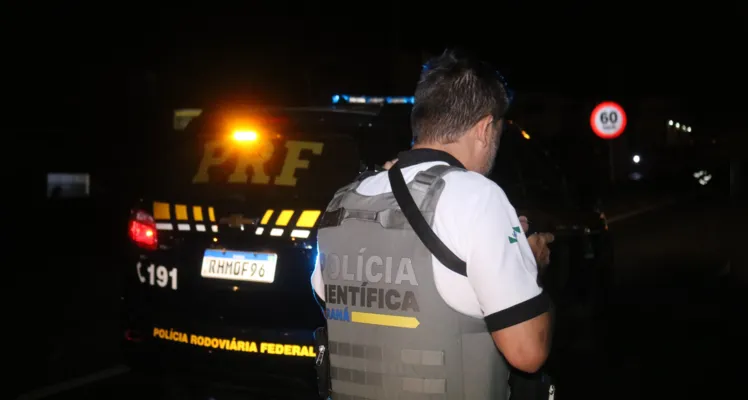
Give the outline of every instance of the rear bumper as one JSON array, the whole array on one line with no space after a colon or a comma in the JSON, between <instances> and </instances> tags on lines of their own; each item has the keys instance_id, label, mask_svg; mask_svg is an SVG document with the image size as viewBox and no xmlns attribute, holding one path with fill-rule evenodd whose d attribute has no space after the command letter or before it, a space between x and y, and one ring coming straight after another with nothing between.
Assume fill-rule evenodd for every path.
<instances>
[{"instance_id":1,"label":"rear bumper","mask_svg":"<svg viewBox=\"0 0 748 400\"><path fill-rule=\"evenodd\" d=\"M254 340L258 347L258 352L236 351L197 345L183 342L153 338L153 333L127 329L123 342L123 351L126 363L133 369L161 381L179 385L193 393L197 391L216 398L246 398L247 394L269 394L301 399L316 398L316 376L314 366L314 357L272 354L267 354L259 353L260 342L269 340ZM280 344L285 343L281 337L273 340ZM305 345L311 346L311 342L300 342L298 346ZM232 338L244 342L243 338ZM287 345L292 340L284 340Z\"/></svg>"},{"instance_id":2,"label":"rear bumper","mask_svg":"<svg viewBox=\"0 0 748 400\"><path fill-rule=\"evenodd\" d=\"M202 292L189 286L197 284L186 279L180 282L180 291L148 285L137 280L133 260L126 266L129 273L121 298L122 344L125 361L133 370L144 372L146 376L156 378L156 382L176 382L190 386L189 393L205 392L206 396L195 398L265 398L246 393L268 393L271 397L301 399L316 398L316 381L313 333L316 328L325 324L324 316L314 298L305 292L294 297L269 293L259 293L253 298L249 295L238 297L234 291L206 290Z\"/></svg>"}]
</instances>

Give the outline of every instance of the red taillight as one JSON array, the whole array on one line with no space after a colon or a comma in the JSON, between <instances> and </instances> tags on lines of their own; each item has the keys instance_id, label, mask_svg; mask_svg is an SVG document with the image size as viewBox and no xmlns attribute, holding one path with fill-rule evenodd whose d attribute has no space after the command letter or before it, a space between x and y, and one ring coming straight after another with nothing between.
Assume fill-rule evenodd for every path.
<instances>
[{"instance_id":1,"label":"red taillight","mask_svg":"<svg viewBox=\"0 0 748 400\"><path fill-rule=\"evenodd\" d=\"M140 247L151 250L156 250L158 243L157 232L155 222L151 215L144 211L137 211L133 213L129 222L128 231L131 240Z\"/></svg>"},{"instance_id":2,"label":"red taillight","mask_svg":"<svg viewBox=\"0 0 748 400\"><path fill-rule=\"evenodd\" d=\"M136 330L131 329L127 329L125 332L125 340L131 342L142 342L143 340L142 335Z\"/></svg>"},{"instance_id":3,"label":"red taillight","mask_svg":"<svg viewBox=\"0 0 748 400\"><path fill-rule=\"evenodd\" d=\"M607 220L606 216L604 212L601 212L600 214L600 218L603 222L604 225L604 229L607 230L609 229Z\"/></svg>"}]
</instances>

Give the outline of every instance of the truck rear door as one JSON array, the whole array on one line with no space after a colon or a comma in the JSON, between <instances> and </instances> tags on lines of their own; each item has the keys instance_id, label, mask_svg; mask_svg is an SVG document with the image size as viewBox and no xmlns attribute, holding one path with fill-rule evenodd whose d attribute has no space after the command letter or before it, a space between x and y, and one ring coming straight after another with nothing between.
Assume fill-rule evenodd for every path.
<instances>
[{"instance_id":1,"label":"truck rear door","mask_svg":"<svg viewBox=\"0 0 748 400\"><path fill-rule=\"evenodd\" d=\"M190 343L193 335L222 338L250 338L273 343L295 344L308 339L310 330L324 324L324 318L314 299L309 281L316 255L316 228L320 215L336 190L354 179L360 170L356 133L368 116L344 116L297 112L280 112L239 121L219 114L201 116L169 143L148 167L142 197L132 211L129 229L133 256L126 268L129 316L144 326L171 329L186 333L185 340Z\"/></svg>"}]
</instances>

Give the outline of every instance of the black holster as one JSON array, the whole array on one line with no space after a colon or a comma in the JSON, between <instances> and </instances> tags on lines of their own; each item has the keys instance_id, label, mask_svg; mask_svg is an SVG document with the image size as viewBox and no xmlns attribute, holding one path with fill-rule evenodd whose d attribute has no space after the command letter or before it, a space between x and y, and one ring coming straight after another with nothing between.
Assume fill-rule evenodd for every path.
<instances>
[{"instance_id":1,"label":"black holster","mask_svg":"<svg viewBox=\"0 0 748 400\"><path fill-rule=\"evenodd\" d=\"M314 339L316 356L315 361L315 366L317 378L318 393L321 399L328 399L331 395L331 380L329 354L329 342L326 327L319 327L314 332Z\"/></svg>"},{"instance_id":2,"label":"black holster","mask_svg":"<svg viewBox=\"0 0 748 400\"><path fill-rule=\"evenodd\" d=\"M555 385L551 377L542 370L532 374L514 370L511 374L509 380L511 391L510 400L553 400L555 395Z\"/></svg>"}]
</instances>

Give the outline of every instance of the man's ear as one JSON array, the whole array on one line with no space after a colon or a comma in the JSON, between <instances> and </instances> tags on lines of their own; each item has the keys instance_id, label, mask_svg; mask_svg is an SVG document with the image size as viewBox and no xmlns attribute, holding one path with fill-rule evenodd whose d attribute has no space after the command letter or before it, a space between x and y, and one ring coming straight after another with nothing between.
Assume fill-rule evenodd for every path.
<instances>
[{"instance_id":1,"label":"man's ear","mask_svg":"<svg viewBox=\"0 0 748 400\"><path fill-rule=\"evenodd\" d=\"M476 124L473 129L474 134L477 140L485 146L489 146L491 144L492 126L494 120L492 116L488 115L480 120Z\"/></svg>"}]
</instances>

